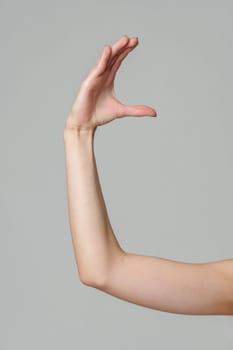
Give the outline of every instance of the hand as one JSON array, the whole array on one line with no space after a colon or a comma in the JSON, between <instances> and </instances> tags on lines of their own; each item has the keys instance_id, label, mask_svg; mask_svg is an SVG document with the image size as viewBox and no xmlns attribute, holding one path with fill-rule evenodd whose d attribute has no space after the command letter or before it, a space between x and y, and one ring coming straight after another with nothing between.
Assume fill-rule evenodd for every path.
<instances>
[{"instance_id":1,"label":"hand","mask_svg":"<svg viewBox=\"0 0 233 350\"><path fill-rule=\"evenodd\" d=\"M65 129L84 130L95 130L97 126L108 123L116 118L127 116L146 116L157 117L157 111L149 106L139 105L128 106L122 103L116 98L114 88L114 80L117 72L123 60L138 44L138 38L130 38L125 34L121 39L116 42L113 46L105 45L100 58L87 77L82 83L78 94L66 121Z\"/></svg>"}]
</instances>

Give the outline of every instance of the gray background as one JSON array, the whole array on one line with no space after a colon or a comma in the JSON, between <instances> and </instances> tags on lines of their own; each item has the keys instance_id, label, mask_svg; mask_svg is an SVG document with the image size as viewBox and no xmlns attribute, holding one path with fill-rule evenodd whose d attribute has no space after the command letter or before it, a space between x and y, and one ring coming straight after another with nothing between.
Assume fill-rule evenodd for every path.
<instances>
[{"instance_id":1,"label":"gray background","mask_svg":"<svg viewBox=\"0 0 233 350\"><path fill-rule=\"evenodd\" d=\"M228 316L194 316L169 314L128 303L97 290L82 285L78 278L68 224L63 136L63 126L81 82L98 58L105 44L112 44L124 34L139 37L139 46L124 60L116 79L116 92L119 99L126 104L148 104L158 111L158 119L126 117L97 128L95 140L95 151L100 179L112 225L122 247L131 252L193 262L201 262L232 258L233 160L232 122L233 44L233 1L97 1L24 1L0 1L1 77L1 220L1 300L1 325L0 350L73 349L196 349L233 350L233 318Z\"/></svg>"}]
</instances>

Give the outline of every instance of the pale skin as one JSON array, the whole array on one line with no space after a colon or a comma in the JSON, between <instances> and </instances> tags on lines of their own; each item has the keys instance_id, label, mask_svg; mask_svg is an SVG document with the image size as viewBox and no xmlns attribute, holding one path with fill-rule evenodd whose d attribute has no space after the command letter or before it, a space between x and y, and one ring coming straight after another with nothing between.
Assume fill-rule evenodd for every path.
<instances>
[{"instance_id":1,"label":"pale skin","mask_svg":"<svg viewBox=\"0 0 233 350\"><path fill-rule=\"evenodd\" d=\"M82 83L78 94L67 117L64 127L64 138L69 220L75 258L80 280L84 285L95 288L126 301L149 308L171 313L195 315L233 315L233 259L228 259L202 263L183 262L152 256L141 255L126 251L122 248L113 231L105 203L98 175L94 150L94 138L97 127L119 118L132 116L153 118L157 116L156 110L150 106L142 105L127 106L118 100L115 94L114 85L116 74L123 60L139 43L138 38L133 38L125 35L112 45L105 45L98 61Z\"/></svg>"}]
</instances>

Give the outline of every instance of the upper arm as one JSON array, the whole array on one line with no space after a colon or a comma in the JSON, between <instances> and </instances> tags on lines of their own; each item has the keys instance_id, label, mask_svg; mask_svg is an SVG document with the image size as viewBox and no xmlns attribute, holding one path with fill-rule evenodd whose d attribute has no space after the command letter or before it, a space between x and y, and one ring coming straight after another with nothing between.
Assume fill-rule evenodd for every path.
<instances>
[{"instance_id":1,"label":"upper arm","mask_svg":"<svg viewBox=\"0 0 233 350\"><path fill-rule=\"evenodd\" d=\"M129 253L125 253L120 255L111 267L105 284L100 289L118 298L146 307L158 310L175 313L188 314L222 315L233 314L233 259L207 263L186 263L157 257L140 255Z\"/></svg>"}]
</instances>

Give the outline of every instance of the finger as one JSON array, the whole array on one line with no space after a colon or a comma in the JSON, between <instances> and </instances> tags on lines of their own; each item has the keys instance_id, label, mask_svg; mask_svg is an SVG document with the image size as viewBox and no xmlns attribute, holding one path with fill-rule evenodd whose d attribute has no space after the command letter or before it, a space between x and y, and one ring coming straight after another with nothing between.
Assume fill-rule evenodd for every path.
<instances>
[{"instance_id":1,"label":"finger","mask_svg":"<svg viewBox=\"0 0 233 350\"><path fill-rule=\"evenodd\" d=\"M132 38L127 42L129 43L120 50L119 51L111 60L109 64L109 65L108 69L109 68L111 69L115 63L119 58L120 57L121 57L123 53L124 55L124 52L130 48L131 48L135 47L138 43L138 38Z\"/></svg>"},{"instance_id":2,"label":"finger","mask_svg":"<svg viewBox=\"0 0 233 350\"><path fill-rule=\"evenodd\" d=\"M109 81L113 81L115 78L115 76L122 62L129 53L130 52L138 45L138 41L136 39L136 41L132 43L129 47L125 48L125 49L117 58L113 64L111 62L111 66L107 68L110 70L109 78Z\"/></svg>"},{"instance_id":3,"label":"finger","mask_svg":"<svg viewBox=\"0 0 233 350\"><path fill-rule=\"evenodd\" d=\"M111 52L112 50L110 45L105 45L100 58L96 66L95 73L95 74L99 76L103 74L105 72L111 58Z\"/></svg>"},{"instance_id":4,"label":"finger","mask_svg":"<svg viewBox=\"0 0 233 350\"><path fill-rule=\"evenodd\" d=\"M127 46L128 43L130 39L129 38L127 35L125 35L119 39L113 46L112 44L112 49L111 60L118 55L125 46Z\"/></svg>"},{"instance_id":5,"label":"finger","mask_svg":"<svg viewBox=\"0 0 233 350\"><path fill-rule=\"evenodd\" d=\"M124 35L121 39L116 42L112 47L109 45L105 45L100 58L96 64L91 70L89 73L88 77L86 79L86 83L92 78L97 76L101 76L105 71L107 67L110 63L113 58L117 56L121 51L128 43L129 39L127 35Z\"/></svg>"},{"instance_id":6,"label":"finger","mask_svg":"<svg viewBox=\"0 0 233 350\"><path fill-rule=\"evenodd\" d=\"M157 115L157 111L154 109L148 106L144 105L126 105L122 104L118 106L118 110L117 117L120 118L126 116L145 116L156 117Z\"/></svg>"},{"instance_id":7,"label":"finger","mask_svg":"<svg viewBox=\"0 0 233 350\"><path fill-rule=\"evenodd\" d=\"M96 65L93 69L91 73L91 75L100 76L104 73L106 69L108 64L112 61L112 59L116 58L117 56L128 43L130 39L127 35L124 35L121 39L116 42L112 47L109 45L105 45L104 49L100 58Z\"/></svg>"}]
</instances>

